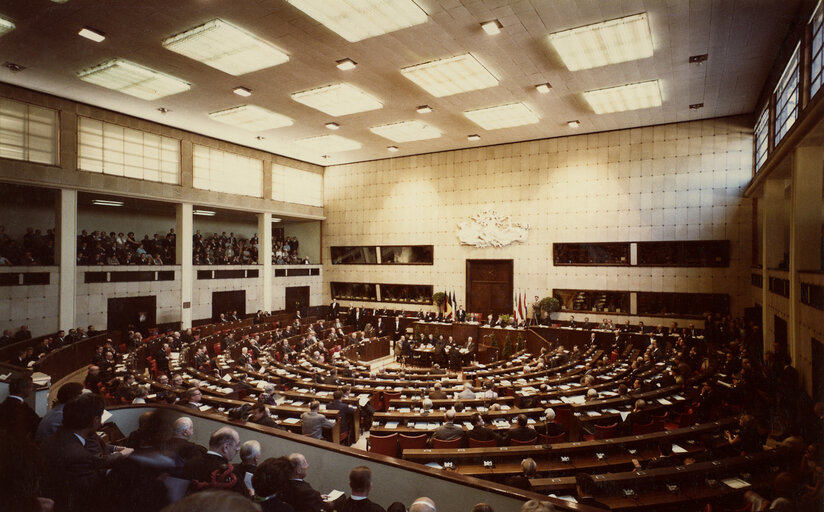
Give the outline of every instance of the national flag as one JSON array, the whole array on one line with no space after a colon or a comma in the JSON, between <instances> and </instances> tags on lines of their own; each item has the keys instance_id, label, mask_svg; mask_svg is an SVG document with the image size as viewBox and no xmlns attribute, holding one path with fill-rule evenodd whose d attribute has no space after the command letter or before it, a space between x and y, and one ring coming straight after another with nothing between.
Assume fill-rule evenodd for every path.
<instances>
[{"instance_id":1,"label":"national flag","mask_svg":"<svg viewBox=\"0 0 824 512\"><path fill-rule=\"evenodd\" d=\"M523 320L526 320L527 316L527 296L525 292L522 295L522 299L520 303L521 305L521 316Z\"/></svg>"},{"instance_id":2,"label":"national flag","mask_svg":"<svg viewBox=\"0 0 824 512\"><path fill-rule=\"evenodd\" d=\"M516 323L520 323L522 321L520 309L519 304L519 294L516 293L516 295L514 301L513 315L515 319Z\"/></svg>"},{"instance_id":3,"label":"national flag","mask_svg":"<svg viewBox=\"0 0 824 512\"><path fill-rule=\"evenodd\" d=\"M453 312L453 307L451 303L451 300L449 292L444 292L445 296L444 305L444 319L447 319L451 317Z\"/></svg>"}]
</instances>

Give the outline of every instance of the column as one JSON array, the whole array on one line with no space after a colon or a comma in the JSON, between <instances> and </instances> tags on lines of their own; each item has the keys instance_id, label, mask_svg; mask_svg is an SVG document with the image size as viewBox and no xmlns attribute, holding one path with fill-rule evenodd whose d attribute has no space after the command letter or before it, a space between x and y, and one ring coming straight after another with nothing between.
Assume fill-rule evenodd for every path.
<instances>
[{"instance_id":1,"label":"column","mask_svg":"<svg viewBox=\"0 0 824 512\"><path fill-rule=\"evenodd\" d=\"M763 278L762 289L762 329L764 341L764 352L772 351L774 347L774 339L767 334L772 331L771 327L773 320L770 312L771 294L769 287L769 269L777 267L783 257L784 249L784 199L785 181L781 179L769 179L764 186L764 194L762 199L759 203L759 215L763 215L762 230L760 242L762 249L762 274Z\"/></svg>"},{"instance_id":2,"label":"column","mask_svg":"<svg viewBox=\"0 0 824 512\"><path fill-rule=\"evenodd\" d=\"M76 286L77 270L76 265L77 243L77 190L61 189L58 194L57 206L56 239L55 245L56 261L59 266L58 328L67 332L76 326L75 318L76 310Z\"/></svg>"},{"instance_id":3,"label":"column","mask_svg":"<svg viewBox=\"0 0 824 512\"><path fill-rule=\"evenodd\" d=\"M192 303L194 278L193 255L193 205L189 203L176 204L176 261L179 266L181 293L180 299L181 309L181 328L186 329L192 327Z\"/></svg>"},{"instance_id":4,"label":"column","mask_svg":"<svg viewBox=\"0 0 824 512\"><path fill-rule=\"evenodd\" d=\"M272 213L258 213L258 232L259 236L258 257L258 264L262 265L263 293L263 300L262 311L272 311L273 274L272 263Z\"/></svg>"},{"instance_id":5,"label":"column","mask_svg":"<svg viewBox=\"0 0 824 512\"><path fill-rule=\"evenodd\" d=\"M824 181L824 146L798 147L793 154L792 167L789 280L790 284L788 339L788 349L793 362L808 390L811 391L813 362L809 340L803 339L803 319L801 310L800 273L806 271L816 271L820 269L821 263L822 186Z\"/></svg>"}]
</instances>

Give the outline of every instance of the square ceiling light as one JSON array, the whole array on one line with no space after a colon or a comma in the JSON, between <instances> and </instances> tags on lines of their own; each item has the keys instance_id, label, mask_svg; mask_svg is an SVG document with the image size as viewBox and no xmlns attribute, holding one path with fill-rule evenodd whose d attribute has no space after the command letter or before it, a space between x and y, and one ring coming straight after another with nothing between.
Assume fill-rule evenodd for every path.
<instances>
[{"instance_id":1,"label":"square ceiling light","mask_svg":"<svg viewBox=\"0 0 824 512\"><path fill-rule=\"evenodd\" d=\"M651 57L653 53L653 45L646 12L630 16L616 19L550 34L548 38L568 69L573 71Z\"/></svg>"},{"instance_id":2,"label":"square ceiling light","mask_svg":"<svg viewBox=\"0 0 824 512\"><path fill-rule=\"evenodd\" d=\"M371 132L396 142L407 142L437 138L441 136L441 131L438 129L420 121L405 121L402 122L378 126L370 128Z\"/></svg>"},{"instance_id":3,"label":"square ceiling light","mask_svg":"<svg viewBox=\"0 0 824 512\"><path fill-rule=\"evenodd\" d=\"M596 90L586 91L582 94L596 114L602 114L662 106L662 99L658 80L652 81L643 82Z\"/></svg>"},{"instance_id":4,"label":"square ceiling light","mask_svg":"<svg viewBox=\"0 0 824 512\"><path fill-rule=\"evenodd\" d=\"M336 117L367 111L380 109L383 105L377 98L352 85L345 83L338 83L291 94L293 100L330 115Z\"/></svg>"},{"instance_id":5,"label":"square ceiling light","mask_svg":"<svg viewBox=\"0 0 824 512\"><path fill-rule=\"evenodd\" d=\"M77 73L78 78L84 81L146 100L153 100L186 91L191 88L190 84L184 81L123 59L116 58Z\"/></svg>"},{"instance_id":6,"label":"square ceiling light","mask_svg":"<svg viewBox=\"0 0 824 512\"><path fill-rule=\"evenodd\" d=\"M264 131L292 125L294 121L288 117L254 105L242 105L236 107L209 113L209 117L213 120L234 126L250 131Z\"/></svg>"},{"instance_id":7,"label":"square ceiling light","mask_svg":"<svg viewBox=\"0 0 824 512\"><path fill-rule=\"evenodd\" d=\"M525 104L519 102L486 108L468 111L463 112L465 116L486 130L492 130L538 123L540 118Z\"/></svg>"},{"instance_id":8,"label":"square ceiling light","mask_svg":"<svg viewBox=\"0 0 824 512\"><path fill-rule=\"evenodd\" d=\"M290 57L281 50L260 38L221 19L215 19L203 24L163 40L162 45L167 49L203 63L232 75L240 75L278 65L288 61Z\"/></svg>"},{"instance_id":9,"label":"square ceiling light","mask_svg":"<svg viewBox=\"0 0 824 512\"><path fill-rule=\"evenodd\" d=\"M350 42L355 42L427 22L427 14L412 0L286 0L291 4Z\"/></svg>"},{"instance_id":10,"label":"square ceiling light","mask_svg":"<svg viewBox=\"0 0 824 512\"><path fill-rule=\"evenodd\" d=\"M473 56L467 53L462 55L415 65L401 69L402 74L434 96L442 97L465 92L498 86L498 79L491 73Z\"/></svg>"},{"instance_id":11,"label":"square ceiling light","mask_svg":"<svg viewBox=\"0 0 824 512\"><path fill-rule=\"evenodd\" d=\"M359 149L363 146L357 141L336 135L326 135L295 140L295 142L303 148L315 151L319 153L326 154L336 152L341 152Z\"/></svg>"},{"instance_id":12,"label":"square ceiling light","mask_svg":"<svg viewBox=\"0 0 824 512\"><path fill-rule=\"evenodd\" d=\"M1 36L15 29L15 24L11 21L5 18L0 16L0 36Z\"/></svg>"}]
</instances>

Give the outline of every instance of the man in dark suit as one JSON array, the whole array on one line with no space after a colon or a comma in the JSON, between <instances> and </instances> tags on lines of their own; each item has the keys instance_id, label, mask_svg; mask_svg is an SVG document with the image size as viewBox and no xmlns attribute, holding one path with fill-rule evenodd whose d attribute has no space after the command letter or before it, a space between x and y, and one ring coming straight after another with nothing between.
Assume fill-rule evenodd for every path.
<instances>
[{"instance_id":1,"label":"man in dark suit","mask_svg":"<svg viewBox=\"0 0 824 512\"><path fill-rule=\"evenodd\" d=\"M632 430L634 425L648 425L651 421L651 417L648 411L644 410L647 405L643 399L638 399L635 403L632 412L627 417L622 426L622 430L625 435L632 435Z\"/></svg>"},{"instance_id":2,"label":"man in dark suit","mask_svg":"<svg viewBox=\"0 0 824 512\"><path fill-rule=\"evenodd\" d=\"M358 466L350 471L349 478L349 484L352 492L350 497L342 496L333 502L335 512L386 512L382 507L368 499L368 495L371 489L371 470L365 466Z\"/></svg>"},{"instance_id":3,"label":"man in dark suit","mask_svg":"<svg viewBox=\"0 0 824 512\"><path fill-rule=\"evenodd\" d=\"M446 392L442 391L442 386L440 382L435 382L433 389L429 393L429 398L433 400L442 400L448 398Z\"/></svg>"},{"instance_id":4,"label":"man in dark suit","mask_svg":"<svg viewBox=\"0 0 824 512\"><path fill-rule=\"evenodd\" d=\"M29 374L13 377L9 384L9 395L0 406L0 428L4 428L11 434L33 438L40 422L40 417L25 403L25 399L33 392L33 383Z\"/></svg>"},{"instance_id":5,"label":"man in dark suit","mask_svg":"<svg viewBox=\"0 0 824 512\"><path fill-rule=\"evenodd\" d=\"M106 447L105 452L112 451L111 455L106 455L95 432L101 425L104 403L102 397L92 393L79 395L65 404L63 414L63 424L54 434L46 439L41 447L41 456L49 463L45 465L42 483L43 495L54 500L56 512L80 510L95 510L95 501L103 490L105 469L115 460L129 455L134 451L129 448Z\"/></svg>"},{"instance_id":6,"label":"man in dark suit","mask_svg":"<svg viewBox=\"0 0 824 512\"><path fill-rule=\"evenodd\" d=\"M222 427L212 434L209 441L209 449L204 455L188 460L183 467L182 476L191 480L190 493L206 490L229 490L245 494L245 488L243 480L239 480L233 471L235 467L230 463L238 452L240 445L239 435L235 430L229 427Z\"/></svg>"},{"instance_id":7,"label":"man in dark suit","mask_svg":"<svg viewBox=\"0 0 824 512\"><path fill-rule=\"evenodd\" d=\"M444 415L444 423L433 431L431 439L436 439L444 441L448 441L458 439L463 439L464 435L463 427L454 424L456 413L455 409L448 409Z\"/></svg>"},{"instance_id":8,"label":"man in dark suit","mask_svg":"<svg viewBox=\"0 0 824 512\"><path fill-rule=\"evenodd\" d=\"M518 414L516 421L516 426L510 428L506 435L506 439L509 444L511 444L512 440L521 441L526 441L537 440L537 433L533 428L528 426L528 420L527 416L523 414Z\"/></svg>"},{"instance_id":9,"label":"man in dark suit","mask_svg":"<svg viewBox=\"0 0 824 512\"><path fill-rule=\"evenodd\" d=\"M474 428L467 433L467 438L479 441L486 441L495 440L498 445L502 444L503 440L502 437L493 430L487 427L481 415L477 413L475 413L471 416L470 421Z\"/></svg>"},{"instance_id":10,"label":"man in dark suit","mask_svg":"<svg viewBox=\"0 0 824 512\"><path fill-rule=\"evenodd\" d=\"M341 435L349 432L352 425L352 421L355 412L355 408L347 404L342 401L343 393L339 388L333 392L333 401L327 405L327 410L339 410L340 426L340 431ZM352 438L351 433L347 440L347 441Z\"/></svg>"},{"instance_id":11,"label":"man in dark suit","mask_svg":"<svg viewBox=\"0 0 824 512\"><path fill-rule=\"evenodd\" d=\"M329 317L332 321L333 320L337 317L340 311L340 307L339 303L335 300L333 299L332 303L330 305L330 310Z\"/></svg>"},{"instance_id":12,"label":"man in dark suit","mask_svg":"<svg viewBox=\"0 0 824 512\"><path fill-rule=\"evenodd\" d=\"M463 306L461 304L455 314L456 321L461 322L465 322L466 320L466 311L465 311Z\"/></svg>"},{"instance_id":13,"label":"man in dark suit","mask_svg":"<svg viewBox=\"0 0 824 512\"><path fill-rule=\"evenodd\" d=\"M294 453L288 456L289 461L292 465L292 473L289 481L283 493L282 500L291 505L295 512L321 512L323 509L323 501L320 493L304 480L308 472L309 465L304 455L298 453Z\"/></svg>"},{"instance_id":14,"label":"man in dark suit","mask_svg":"<svg viewBox=\"0 0 824 512\"><path fill-rule=\"evenodd\" d=\"M193 435L193 423L191 419L187 417L180 417L173 423L173 432L172 436L166 444L166 449L174 454L180 468L183 466L191 459L201 457L205 455L207 451L205 447L195 444L189 440Z\"/></svg>"},{"instance_id":15,"label":"man in dark suit","mask_svg":"<svg viewBox=\"0 0 824 512\"><path fill-rule=\"evenodd\" d=\"M545 412L545 424L543 428L541 433L549 437L559 436L565 432L564 426L554 421L556 416L554 409L548 408Z\"/></svg>"}]
</instances>

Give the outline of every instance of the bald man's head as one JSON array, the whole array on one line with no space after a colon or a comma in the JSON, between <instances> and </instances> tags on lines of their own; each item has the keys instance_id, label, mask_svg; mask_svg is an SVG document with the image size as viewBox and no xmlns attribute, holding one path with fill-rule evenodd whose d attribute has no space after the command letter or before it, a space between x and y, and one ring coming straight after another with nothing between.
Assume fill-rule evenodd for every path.
<instances>
[{"instance_id":1,"label":"bald man's head","mask_svg":"<svg viewBox=\"0 0 824 512\"><path fill-rule=\"evenodd\" d=\"M427 497L419 497L409 508L409 512L436 512L436 509L434 501Z\"/></svg>"}]
</instances>

